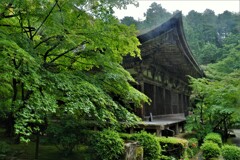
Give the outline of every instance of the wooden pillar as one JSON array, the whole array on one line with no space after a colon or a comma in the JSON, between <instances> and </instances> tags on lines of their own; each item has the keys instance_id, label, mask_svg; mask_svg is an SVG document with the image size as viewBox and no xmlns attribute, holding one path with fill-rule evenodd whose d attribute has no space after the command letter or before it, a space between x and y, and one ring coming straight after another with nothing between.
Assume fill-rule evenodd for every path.
<instances>
[{"instance_id":1,"label":"wooden pillar","mask_svg":"<svg viewBox=\"0 0 240 160\"><path fill-rule=\"evenodd\" d=\"M164 114L165 116L167 108L165 107L167 107L166 104L166 97L165 88L163 88L163 104Z\"/></svg>"},{"instance_id":2,"label":"wooden pillar","mask_svg":"<svg viewBox=\"0 0 240 160\"><path fill-rule=\"evenodd\" d=\"M141 111L140 115L141 113L140 117L143 119L145 115L144 103L143 105L142 103ZM144 83L142 80L140 83L140 90L143 94L144 92Z\"/></svg>"},{"instance_id":3,"label":"wooden pillar","mask_svg":"<svg viewBox=\"0 0 240 160\"><path fill-rule=\"evenodd\" d=\"M162 131L161 127L157 127L156 130L156 136L162 136Z\"/></svg>"},{"instance_id":4,"label":"wooden pillar","mask_svg":"<svg viewBox=\"0 0 240 160\"><path fill-rule=\"evenodd\" d=\"M174 113L173 108L174 94L172 90L170 90L170 98L171 96L170 101L170 106L171 114L173 114Z\"/></svg>"},{"instance_id":5,"label":"wooden pillar","mask_svg":"<svg viewBox=\"0 0 240 160\"><path fill-rule=\"evenodd\" d=\"M181 92L179 95L179 101L180 109L180 113L184 113L184 112L183 105L184 107L183 100L183 96Z\"/></svg>"},{"instance_id":6,"label":"wooden pillar","mask_svg":"<svg viewBox=\"0 0 240 160\"><path fill-rule=\"evenodd\" d=\"M177 122L175 128L175 133L176 135L179 134L179 124Z\"/></svg>"},{"instance_id":7,"label":"wooden pillar","mask_svg":"<svg viewBox=\"0 0 240 160\"><path fill-rule=\"evenodd\" d=\"M156 115L157 111L157 107L156 98L157 98L156 91L156 85L154 85L153 88L153 95L154 93L153 97L153 101L152 104L153 102L153 107L152 114L154 114L155 112ZM154 113L153 113L153 112L154 112Z\"/></svg>"},{"instance_id":8,"label":"wooden pillar","mask_svg":"<svg viewBox=\"0 0 240 160\"><path fill-rule=\"evenodd\" d=\"M181 127L182 131L180 131L184 133L185 131L185 126L184 128L185 123L184 121L181 125Z\"/></svg>"},{"instance_id":9,"label":"wooden pillar","mask_svg":"<svg viewBox=\"0 0 240 160\"><path fill-rule=\"evenodd\" d=\"M187 98L185 94L184 95L184 112L187 117Z\"/></svg>"},{"instance_id":10,"label":"wooden pillar","mask_svg":"<svg viewBox=\"0 0 240 160\"><path fill-rule=\"evenodd\" d=\"M186 110L187 115L186 113L187 117L189 114L190 100L188 95L186 95L186 100L187 106L186 104L187 110L186 108L187 112Z\"/></svg>"}]
</instances>

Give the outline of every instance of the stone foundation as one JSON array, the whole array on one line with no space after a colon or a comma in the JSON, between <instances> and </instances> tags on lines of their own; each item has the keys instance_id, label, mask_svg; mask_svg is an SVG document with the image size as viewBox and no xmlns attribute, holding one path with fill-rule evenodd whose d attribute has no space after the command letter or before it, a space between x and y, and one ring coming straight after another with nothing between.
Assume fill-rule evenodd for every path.
<instances>
[{"instance_id":1,"label":"stone foundation","mask_svg":"<svg viewBox=\"0 0 240 160\"><path fill-rule=\"evenodd\" d=\"M125 154L123 160L143 160L143 147L141 146L136 142L129 142L125 143Z\"/></svg>"}]
</instances>

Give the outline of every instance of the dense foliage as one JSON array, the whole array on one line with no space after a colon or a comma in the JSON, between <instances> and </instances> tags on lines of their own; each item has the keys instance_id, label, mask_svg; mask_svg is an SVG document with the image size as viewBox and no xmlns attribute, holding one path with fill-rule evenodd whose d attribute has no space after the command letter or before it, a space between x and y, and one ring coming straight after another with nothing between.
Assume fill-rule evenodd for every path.
<instances>
[{"instance_id":1,"label":"dense foliage","mask_svg":"<svg viewBox=\"0 0 240 160\"><path fill-rule=\"evenodd\" d=\"M240 50L239 34L234 35L230 35L224 39L223 47L219 49L224 54L224 58L213 64L210 64L204 67L205 68L206 78L198 79L191 78L191 86L193 90L191 97L192 103L194 107L194 114L188 117L188 130L200 130L199 134L198 134L200 138L203 138L207 133L212 131L221 133L225 141L228 134L228 129L231 128L237 127L236 124L238 124L240 120L238 114L240 107L240 101L239 97L240 93L240 53L239 48Z\"/></svg>"},{"instance_id":2,"label":"dense foliage","mask_svg":"<svg viewBox=\"0 0 240 160\"><path fill-rule=\"evenodd\" d=\"M92 152L96 158L97 159L103 160L107 160L120 159L124 152L124 143L123 139L121 139L118 133L110 130L105 130L101 132L97 132L94 134L90 136L94 137L91 139L91 150L93 150Z\"/></svg>"},{"instance_id":3,"label":"dense foliage","mask_svg":"<svg viewBox=\"0 0 240 160\"><path fill-rule=\"evenodd\" d=\"M224 145L222 148L222 155L225 160L239 160L240 158L240 148L236 146L230 145Z\"/></svg>"},{"instance_id":4,"label":"dense foliage","mask_svg":"<svg viewBox=\"0 0 240 160\"><path fill-rule=\"evenodd\" d=\"M50 123L48 129L47 127L46 133L47 137L46 138L48 143L55 145L59 150L62 153L66 156L69 156L72 152L78 148L79 144L89 144L89 140L88 136L93 133L88 130L87 126L90 126L87 122L83 121L78 121L69 116L64 116L62 117L58 121L52 122Z\"/></svg>"},{"instance_id":5,"label":"dense foliage","mask_svg":"<svg viewBox=\"0 0 240 160\"><path fill-rule=\"evenodd\" d=\"M171 157L177 159L186 158L185 155L186 148L188 147L188 142L187 140L174 137L157 137L157 139L162 149L162 155L163 155L167 157Z\"/></svg>"},{"instance_id":6,"label":"dense foliage","mask_svg":"<svg viewBox=\"0 0 240 160\"><path fill-rule=\"evenodd\" d=\"M218 144L211 142L204 142L200 148L201 148L202 152L203 158L206 160L213 158L218 158L220 156L221 152L221 150L219 146L218 145Z\"/></svg>"},{"instance_id":7,"label":"dense foliage","mask_svg":"<svg viewBox=\"0 0 240 160\"><path fill-rule=\"evenodd\" d=\"M186 150L188 157L191 158L197 154L199 150L198 139L194 138L190 138L189 140L188 138L188 148Z\"/></svg>"},{"instance_id":8,"label":"dense foliage","mask_svg":"<svg viewBox=\"0 0 240 160\"><path fill-rule=\"evenodd\" d=\"M205 142L206 142L210 141L214 143L218 144L219 147L223 146L222 145L222 140L221 135L220 135L217 133L209 133L205 136L204 141Z\"/></svg>"},{"instance_id":9,"label":"dense foliage","mask_svg":"<svg viewBox=\"0 0 240 160\"><path fill-rule=\"evenodd\" d=\"M205 133L200 137L204 137L204 134L208 132L213 131L218 132L222 134L225 139L228 133L228 129L235 127L235 124L239 123L239 117L238 115L240 103L239 98L240 81L239 80L240 74L239 69L234 69L234 71L228 74L222 72L217 73L217 68L224 67L218 64L228 61L232 55L230 55L222 61L221 61L209 67L217 67L214 71L217 75L211 75L212 79L192 79L192 85L193 91L192 96L192 100L195 105L194 114L188 118L188 129L193 130L201 130L201 133ZM235 63L240 64L236 62L231 62L235 67ZM227 70L231 70L230 66ZM236 57L234 61L237 61Z\"/></svg>"},{"instance_id":10,"label":"dense foliage","mask_svg":"<svg viewBox=\"0 0 240 160\"><path fill-rule=\"evenodd\" d=\"M158 25L159 25L169 19L172 15L171 13L167 12L167 10L162 7L161 4L156 4L158 3L153 2L144 14L145 18L146 19L142 21L138 21L134 19L135 18L129 16L125 17L121 20L121 23L128 25L135 25L140 32L143 32L155 27Z\"/></svg>"},{"instance_id":11,"label":"dense foliage","mask_svg":"<svg viewBox=\"0 0 240 160\"><path fill-rule=\"evenodd\" d=\"M141 146L143 146L144 160L158 160L160 158L161 154L161 149L160 145L155 136L151 134L144 131L140 131L142 132L135 134L132 136L131 137L132 140L138 141Z\"/></svg>"},{"instance_id":12,"label":"dense foliage","mask_svg":"<svg viewBox=\"0 0 240 160\"><path fill-rule=\"evenodd\" d=\"M7 133L10 137L15 133L22 137L29 137L32 133L43 132L47 126L49 121L61 119L64 115L69 115L74 119L78 121L85 120L96 120L101 126L115 127L119 126L119 121L128 122L124 124L130 125L139 119L131 112L133 107L139 107L141 103L148 100L147 97L132 87L130 84L135 82L131 76L121 65L123 57L127 55L138 56L140 52L138 48L139 42L136 36L136 30L132 27L128 27L119 23L117 19L112 16L112 7L124 7L130 3L135 3L134 0L125 0L127 1L115 0L111 1L107 0L85 1L87 0L47 0L43 1L37 0L17 0L13 1L3 0L0 3L0 59L1 75L0 80L1 84L0 89L0 118L5 121Z\"/></svg>"},{"instance_id":13,"label":"dense foliage","mask_svg":"<svg viewBox=\"0 0 240 160\"><path fill-rule=\"evenodd\" d=\"M10 145L3 141L0 141L0 157L6 154L11 151L10 146Z\"/></svg>"}]
</instances>

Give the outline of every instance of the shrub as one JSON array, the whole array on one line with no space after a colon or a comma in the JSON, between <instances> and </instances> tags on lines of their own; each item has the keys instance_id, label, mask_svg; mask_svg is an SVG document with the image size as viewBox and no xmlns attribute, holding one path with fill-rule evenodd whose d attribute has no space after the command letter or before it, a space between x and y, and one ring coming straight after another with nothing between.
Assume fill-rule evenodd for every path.
<instances>
[{"instance_id":1,"label":"shrub","mask_svg":"<svg viewBox=\"0 0 240 160\"><path fill-rule=\"evenodd\" d=\"M240 160L240 148L236 146L228 145L224 145L222 148L222 155L225 160Z\"/></svg>"},{"instance_id":2,"label":"shrub","mask_svg":"<svg viewBox=\"0 0 240 160\"><path fill-rule=\"evenodd\" d=\"M120 137L125 141L130 141L132 139L132 135L134 134L123 133L119 133Z\"/></svg>"},{"instance_id":3,"label":"shrub","mask_svg":"<svg viewBox=\"0 0 240 160\"><path fill-rule=\"evenodd\" d=\"M198 150L198 140L195 138L192 138L188 139L188 145L189 149L193 150L192 151L193 156L194 155L197 154Z\"/></svg>"},{"instance_id":4,"label":"shrub","mask_svg":"<svg viewBox=\"0 0 240 160\"><path fill-rule=\"evenodd\" d=\"M160 159L161 151L161 149L159 143L154 135L148 133L144 131L142 131L142 132L134 134L133 135L131 138L132 140L136 140L137 141L143 146L144 154L144 160L156 160Z\"/></svg>"},{"instance_id":5,"label":"shrub","mask_svg":"<svg viewBox=\"0 0 240 160\"><path fill-rule=\"evenodd\" d=\"M198 140L195 138L192 138L188 139L188 146L191 148L197 148L198 146Z\"/></svg>"},{"instance_id":6,"label":"shrub","mask_svg":"<svg viewBox=\"0 0 240 160\"><path fill-rule=\"evenodd\" d=\"M124 143L117 132L109 130L104 130L101 132L96 132L96 133L91 136L93 136L91 140L91 148L97 157L98 159L105 160L111 160L118 159L123 155L124 149Z\"/></svg>"},{"instance_id":7,"label":"shrub","mask_svg":"<svg viewBox=\"0 0 240 160\"><path fill-rule=\"evenodd\" d=\"M171 156L176 158L179 159L182 157L184 157L184 153L186 148L187 148L187 140L173 137L167 137L169 138L163 137L158 137L157 139L162 149L162 154L169 157Z\"/></svg>"},{"instance_id":8,"label":"shrub","mask_svg":"<svg viewBox=\"0 0 240 160\"><path fill-rule=\"evenodd\" d=\"M191 158L195 155L192 149L191 148L187 148L186 151L187 157L190 158Z\"/></svg>"},{"instance_id":9,"label":"shrub","mask_svg":"<svg viewBox=\"0 0 240 160\"><path fill-rule=\"evenodd\" d=\"M204 142L209 141L211 141L217 144L218 144L219 148L220 147L222 146L222 142L221 135L217 133L210 133L206 135L204 139Z\"/></svg>"},{"instance_id":10,"label":"shrub","mask_svg":"<svg viewBox=\"0 0 240 160\"><path fill-rule=\"evenodd\" d=\"M219 146L215 143L210 141L205 141L207 142L204 142L200 148L202 151L204 159L217 158L220 156L221 151Z\"/></svg>"},{"instance_id":11,"label":"shrub","mask_svg":"<svg viewBox=\"0 0 240 160\"><path fill-rule=\"evenodd\" d=\"M0 154L7 154L10 150L10 145L5 142L1 141L0 142Z\"/></svg>"},{"instance_id":12,"label":"shrub","mask_svg":"<svg viewBox=\"0 0 240 160\"><path fill-rule=\"evenodd\" d=\"M185 129L187 132L192 132L196 135L195 136L198 140L199 144L202 144L204 138L207 134L212 132L212 125L207 123L207 124L204 125L200 123L199 118L198 116L197 118L195 114L194 114L192 115L187 116L186 122Z\"/></svg>"},{"instance_id":13,"label":"shrub","mask_svg":"<svg viewBox=\"0 0 240 160\"><path fill-rule=\"evenodd\" d=\"M66 156L70 155L77 146L82 138L80 133L81 129L81 127L78 123L77 121L71 120L64 117L64 118L57 123L51 123L47 130L48 140L50 143L55 144L58 149Z\"/></svg>"}]
</instances>

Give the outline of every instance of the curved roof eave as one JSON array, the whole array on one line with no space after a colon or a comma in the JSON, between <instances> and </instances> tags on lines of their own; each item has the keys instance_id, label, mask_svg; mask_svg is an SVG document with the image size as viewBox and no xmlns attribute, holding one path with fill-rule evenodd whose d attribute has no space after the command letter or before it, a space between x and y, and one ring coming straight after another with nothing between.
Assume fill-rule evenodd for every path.
<instances>
[{"instance_id":1,"label":"curved roof eave","mask_svg":"<svg viewBox=\"0 0 240 160\"><path fill-rule=\"evenodd\" d=\"M182 18L182 14L183 13L179 12L176 14L170 19L161 25L145 33L139 35L138 38L141 44L143 44L143 43L153 39L170 30L174 28L178 29L177 30L177 33L180 40L182 52L183 52L183 56L185 56L194 68L195 70L199 75L199 77L203 77L204 75L204 73L202 69L201 69L196 61L192 55L191 51L187 43L187 41L184 33L183 26Z\"/></svg>"}]
</instances>

